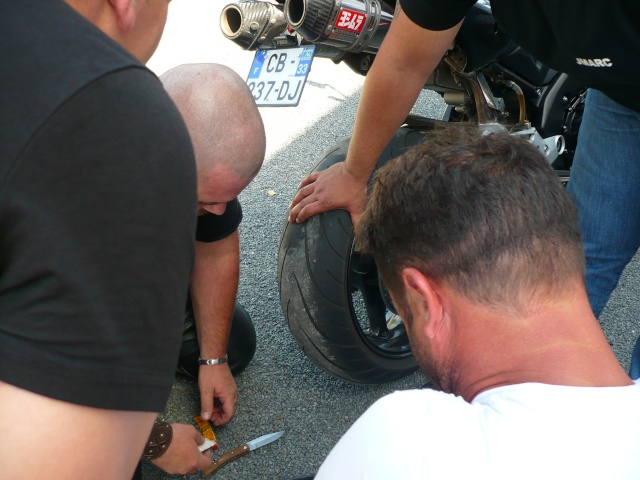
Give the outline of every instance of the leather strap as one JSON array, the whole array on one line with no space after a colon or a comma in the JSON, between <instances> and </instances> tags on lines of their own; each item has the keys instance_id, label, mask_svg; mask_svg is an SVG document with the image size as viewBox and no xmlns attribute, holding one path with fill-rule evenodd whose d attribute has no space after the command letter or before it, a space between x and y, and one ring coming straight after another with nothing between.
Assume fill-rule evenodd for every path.
<instances>
[{"instance_id":1,"label":"leather strap","mask_svg":"<svg viewBox=\"0 0 640 480\"><path fill-rule=\"evenodd\" d=\"M143 457L152 460L162 456L168 448L171 442L173 433L171 425L166 422L156 419L156 420L152 429L151 434L143 453Z\"/></svg>"}]
</instances>

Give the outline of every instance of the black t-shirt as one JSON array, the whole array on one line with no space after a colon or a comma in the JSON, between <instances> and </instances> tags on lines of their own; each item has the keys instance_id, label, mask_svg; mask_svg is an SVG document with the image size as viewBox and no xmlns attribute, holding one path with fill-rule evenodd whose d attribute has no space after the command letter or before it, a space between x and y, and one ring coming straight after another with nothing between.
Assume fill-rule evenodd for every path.
<instances>
[{"instance_id":1,"label":"black t-shirt","mask_svg":"<svg viewBox=\"0 0 640 480\"><path fill-rule=\"evenodd\" d=\"M568 74L585 85L598 89L617 102L629 108L640 112L640 4L634 0L491 0L491 7L496 20L514 41L548 66ZM474 4L475 0L400 0L403 10L413 22L427 29L442 30L452 27L463 19L468 9Z\"/></svg>"},{"instance_id":2,"label":"black t-shirt","mask_svg":"<svg viewBox=\"0 0 640 480\"><path fill-rule=\"evenodd\" d=\"M225 211L222 215L216 215L211 213L207 213L198 217L196 232L196 241L205 242L214 242L227 237L236 231L242 219L242 211L241 206L237 198L227 203Z\"/></svg>"},{"instance_id":3,"label":"black t-shirt","mask_svg":"<svg viewBox=\"0 0 640 480\"><path fill-rule=\"evenodd\" d=\"M94 407L123 410L163 411L174 377L181 336L183 312L194 254L196 195L195 163L189 136L181 117L154 74L60 0L0 0L0 269L0 380L21 388L56 399Z\"/></svg>"}]
</instances>

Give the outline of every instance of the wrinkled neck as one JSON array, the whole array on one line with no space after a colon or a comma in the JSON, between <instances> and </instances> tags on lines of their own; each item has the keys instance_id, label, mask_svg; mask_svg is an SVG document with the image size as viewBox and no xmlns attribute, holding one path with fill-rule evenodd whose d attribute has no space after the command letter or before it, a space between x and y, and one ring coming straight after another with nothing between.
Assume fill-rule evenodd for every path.
<instances>
[{"instance_id":1,"label":"wrinkled neck","mask_svg":"<svg viewBox=\"0 0 640 480\"><path fill-rule=\"evenodd\" d=\"M586 296L579 293L561 301L551 301L537 307L525 315L519 316L477 306L461 305L454 306L454 314L459 316L451 343L451 355L442 387L446 391L457 394L470 401L481 392L502 386L530 382L574 386L613 386L630 385L632 382L617 360L591 310Z\"/></svg>"}]
</instances>

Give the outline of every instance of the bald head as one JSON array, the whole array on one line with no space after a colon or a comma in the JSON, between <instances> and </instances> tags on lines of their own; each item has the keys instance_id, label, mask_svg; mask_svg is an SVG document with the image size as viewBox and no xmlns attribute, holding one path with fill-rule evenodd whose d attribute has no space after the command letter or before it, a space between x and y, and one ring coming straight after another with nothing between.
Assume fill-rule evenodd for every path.
<instances>
[{"instance_id":1,"label":"bald head","mask_svg":"<svg viewBox=\"0 0 640 480\"><path fill-rule=\"evenodd\" d=\"M242 180L250 181L258 172L264 159L266 143L263 123L257 107L249 89L241 77L229 68L219 64L186 64L173 68L159 78L181 113L191 136L194 149L199 177L205 177L214 169L222 168Z\"/></svg>"}]
</instances>

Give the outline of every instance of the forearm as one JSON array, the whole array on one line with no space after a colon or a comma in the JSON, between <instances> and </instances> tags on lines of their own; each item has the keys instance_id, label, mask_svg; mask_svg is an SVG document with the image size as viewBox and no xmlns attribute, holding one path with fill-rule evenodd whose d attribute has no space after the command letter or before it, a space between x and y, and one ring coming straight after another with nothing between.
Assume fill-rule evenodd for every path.
<instances>
[{"instance_id":1,"label":"forearm","mask_svg":"<svg viewBox=\"0 0 640 480\"><path fill-rule=\"evenodd\" d=\"M363 181L367 180L378 158L394 134L404 121L411 110L428 77L436 67L457 33L459 25L447 31L437 32L428 31L416 25L400 11L378 53L365 82L355 121L354 130L346 161L346 167L350 174Z\"/></svg>"},{"instance_id":2,"label":"forearm","mask_svg":"<svg viewBox=\"0 0 640 480\"><path fill-rule=\"evenodd\" d=\"M356 117L353 134L345 163L348 172L359 180L365 182L369 178L377 160L414 105L423 84L423 79L408 78L398 75L391 71L385 71L377 75L373 74L364 86Z\"/></svg>"},{"instance_id":3,"label":"forearm","mask_svg":"<svg viewBox=\"0 0 640 480\"><path fill-rule=\"evenodd\" d=\"M140 458L157 413L107 410L81 406L49 398L0 382L0 462L3 478L80 479L95 478L120 480L131 477Z\"/></svg>"},{"instance_id":4,"label":"forearm","mask_svg":"<svg viewBox=\"0 0 640 480\"><path fill-rule=\"evenodd\" d=\"M217 242L209 243L196 242L196 260L191 282L191 291L192 303L200 347L200 357L205 358L218 358L225 355L233 313L239 278L239 238L237 230L232 235Z\"/></svg>"}]
</instances>

